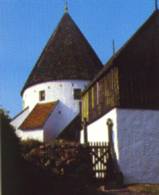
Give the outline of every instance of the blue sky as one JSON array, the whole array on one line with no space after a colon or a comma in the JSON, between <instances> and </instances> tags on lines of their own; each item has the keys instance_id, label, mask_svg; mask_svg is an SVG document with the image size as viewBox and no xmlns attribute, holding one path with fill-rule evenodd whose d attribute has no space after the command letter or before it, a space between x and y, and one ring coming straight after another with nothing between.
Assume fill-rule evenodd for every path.
<instances>
[{"instance_id":1,"label":"blue sky","mask_svg":"<svg viewBox=\"0 0 159 195\"><path fill-rule=\"evenodd\" d=\"M64 0L0 0L0 106L9 111L11 116L13 116L21 110L21 99L20 92L30 72L37 60L51 34L52 34L64 12ZM146 19L150 16L154 9L155 0L68 0L69 12L72 17L94 49L101 60L104 64L112 54L112 40L115 39L116 47L118 49L124 44Z\"/></svg>"}]
</instances>

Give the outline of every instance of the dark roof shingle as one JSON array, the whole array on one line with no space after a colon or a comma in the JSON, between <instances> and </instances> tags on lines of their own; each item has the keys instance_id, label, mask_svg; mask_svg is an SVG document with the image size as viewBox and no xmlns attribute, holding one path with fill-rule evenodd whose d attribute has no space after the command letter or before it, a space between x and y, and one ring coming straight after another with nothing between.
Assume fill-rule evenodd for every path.
<instances>
[{"instance_id":1,"label":"dark roof shingle","mask_svg":"<svg viewBox=\"0 0 159 195\"><path fill-rule=\"evenodd\" d=\"M81 32L68 13L65 13L55 31L49 40L40 57L28 78L23 88L21 94L28 87L40 83L55 80L92 80L99 70L101 70L103 66L102 66L101 62L92 48Z\"/></svg>"}]
</instances>

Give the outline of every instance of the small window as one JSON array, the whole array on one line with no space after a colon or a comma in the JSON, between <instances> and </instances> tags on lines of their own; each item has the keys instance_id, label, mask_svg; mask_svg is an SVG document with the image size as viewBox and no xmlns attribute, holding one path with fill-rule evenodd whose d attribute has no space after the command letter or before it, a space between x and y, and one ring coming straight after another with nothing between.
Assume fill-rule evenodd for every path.
<instances>
[{"instance_id":1,"label":"small window","mask_svg":"<svg viewBox=\"0 0 159 195\"><path fill-rule=\"evenodd\" d=\"M45 91L43 90L39 92L39 100L41 101L45 100Z\"/></svg>"},{"instance_id":2,"label":"small window","mask_svg":"<svg viewBox=\"0 0 159 195\"><path fill-rule=\"evenodd\" d=\"M74 99L76 100L80 100L81 98L81 89L74 89Z\"/></svg>"}]
</instances>

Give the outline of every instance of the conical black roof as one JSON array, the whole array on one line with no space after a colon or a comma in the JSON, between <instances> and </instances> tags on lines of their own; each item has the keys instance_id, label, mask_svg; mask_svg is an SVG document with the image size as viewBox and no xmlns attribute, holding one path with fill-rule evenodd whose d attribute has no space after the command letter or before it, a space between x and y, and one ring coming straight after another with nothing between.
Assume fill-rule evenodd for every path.
<instances>
[{"instance_id":1,"label":"conical black roof","mask_svg":"<svg viewBox=\"0 0 159 195\"><path fill-rule=\"evenodd\" d=\"M57 28L49 40L40 57L28 78L22 90L22 93L28 87L39 83L56 80L92 80L99 70L103 67L99 59L81 32L68 13L65 13L62 18Z\"/></svg>"}]
</instances>

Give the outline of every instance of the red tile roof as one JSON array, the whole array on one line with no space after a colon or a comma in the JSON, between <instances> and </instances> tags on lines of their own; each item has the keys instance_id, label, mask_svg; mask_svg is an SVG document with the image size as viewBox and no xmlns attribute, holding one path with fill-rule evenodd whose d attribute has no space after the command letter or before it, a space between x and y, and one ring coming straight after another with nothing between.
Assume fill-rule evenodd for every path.
<instances>
[{"instance_id":1,"label":"red tile roof","mask_svg":"<svg viewBox=\"0 0 159 195\"><path fill-rule=\"evenodd\" d=\"M37 104L28 116L20 126L19 129L26 130L41 129L44 125L46 121L52 112L55 108L57 104L58 101L54 102L47 103Z\"/></svg>"}]
</instances>

